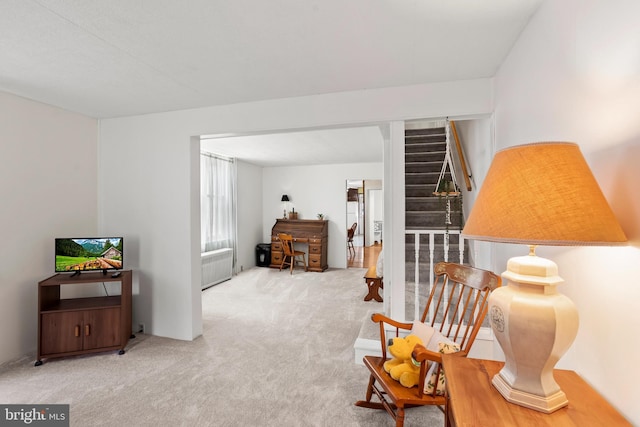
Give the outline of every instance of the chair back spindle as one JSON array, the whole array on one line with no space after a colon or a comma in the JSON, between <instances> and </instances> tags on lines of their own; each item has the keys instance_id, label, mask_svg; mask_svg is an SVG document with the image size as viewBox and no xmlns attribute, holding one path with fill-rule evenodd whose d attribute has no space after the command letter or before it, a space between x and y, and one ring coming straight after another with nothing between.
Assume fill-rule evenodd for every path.
<instances>
[{"instance_id":1,"label":"chair back spindle","mask_svg":"<svg viewBox=\"0 0 640 427\"><path fill-rule=\"evenodd\" d=\"M493 273L454 263L438 263L434 268L435 280L429 294L425 308L420 319L424 323L429 325L451 340L460 345L463 352L468 353L486 315L488 307L489 292L500 285L500 278Z\"/></svg>"}]
</instances>

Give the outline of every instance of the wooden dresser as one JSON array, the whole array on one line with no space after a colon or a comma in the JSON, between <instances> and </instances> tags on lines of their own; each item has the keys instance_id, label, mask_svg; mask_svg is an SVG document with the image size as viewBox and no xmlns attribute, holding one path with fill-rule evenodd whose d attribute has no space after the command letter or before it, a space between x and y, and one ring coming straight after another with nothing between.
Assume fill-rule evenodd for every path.
<instances>
[{"instance_id":1,"label":"wooden dresser","mask_svg":"<svg viewBox=\"0 0 640 427\"><path fill-rule=\"evenodd\" d=\"M292 235L295 244L299 243L308 245L307 254L308 271L322 272L328 268L327 254L328 240L328 220L299 220L277 219L275 224L272 228L271 235L271 262L270 267L279 269L283 258L283 250L277 236L280 232Z\"/></svg>"}]
</instances>

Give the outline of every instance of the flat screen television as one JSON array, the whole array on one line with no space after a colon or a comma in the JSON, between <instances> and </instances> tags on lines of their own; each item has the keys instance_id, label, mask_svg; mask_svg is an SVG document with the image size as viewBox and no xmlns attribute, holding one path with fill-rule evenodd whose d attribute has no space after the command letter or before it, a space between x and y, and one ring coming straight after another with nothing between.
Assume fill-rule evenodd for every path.
<instances>
[{"instance_id":1,"label":"flat screen television","mask_svg":"<svg viewBox=\"0 0 640 427\"><path fill-rule=\"evenodd\" d=\"M105 273L109 270L119 270L123 268L124 253L123 248L123 237L99 237L95 238L55 238L55 272L70 272L77 274L83 271L102 271Z\"/></svg>"}]
</instances>

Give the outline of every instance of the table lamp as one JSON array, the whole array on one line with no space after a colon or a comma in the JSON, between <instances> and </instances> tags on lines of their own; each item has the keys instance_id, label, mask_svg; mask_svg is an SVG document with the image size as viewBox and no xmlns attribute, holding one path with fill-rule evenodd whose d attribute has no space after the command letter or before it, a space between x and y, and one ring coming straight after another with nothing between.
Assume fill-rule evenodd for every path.
<instances>
[{"instance_id":1,"label":"table lamp","mask_svg":"<svg viewBox=\"0 0 640 427\"><path fill-rule=\"evenodd\" d=\"M281 198L281 202L285 203L284 204L284 209L283 218L287 219L287 202L289 202L289 198L288 195L284 194Z\"/></svg>"},{"instance_id":2,"label":"table lamp","mask_svg":"<svg viewBox=\"0 0 640 427\"><path fill-rule=\"evenodd\" d=\"M511 147L496 153L462 233L468 239L529 245L529 255L511 258L502 276L507 285L493 291L489 300L489 318L492 328L505 356L505 366L491 381L507 401L546 413L550 413L569 404L566 396L555 381L553 374L554 366L575 340L578 328L578 312L570 299L557 291L557 285L563 283L555 263L535 255L535 245L577 246L590 245L625 245L627 240L577 145L566 142L543 142Z\"/></svg>"}]
</instances>

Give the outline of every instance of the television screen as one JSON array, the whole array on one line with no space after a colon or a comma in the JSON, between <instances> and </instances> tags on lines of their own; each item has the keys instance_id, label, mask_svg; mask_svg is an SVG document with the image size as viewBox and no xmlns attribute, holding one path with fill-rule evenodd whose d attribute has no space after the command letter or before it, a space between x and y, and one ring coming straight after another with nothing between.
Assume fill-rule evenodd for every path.
<instances>
[{"instance_id":1,"label":"television screen","mask_svg":"<svg viewBox=\"0 0 640 427\"><path fill-rule=\"evenodd\" d=\"M97 270L111 270L123 268L123 237L102 237L98 238L55 238L55 272L75 272Z\"/></svg>"}]
</instances>

